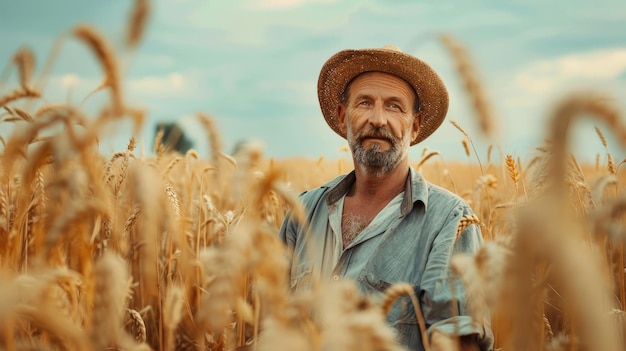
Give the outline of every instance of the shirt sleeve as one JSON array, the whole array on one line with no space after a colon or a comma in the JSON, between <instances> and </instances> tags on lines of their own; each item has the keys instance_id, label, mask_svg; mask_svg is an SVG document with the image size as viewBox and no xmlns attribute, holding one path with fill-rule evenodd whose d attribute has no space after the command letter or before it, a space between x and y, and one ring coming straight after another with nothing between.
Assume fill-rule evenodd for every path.
<instances>
[{"instance_id":1,"label":"shirt sleeve","mask_svg":"<svg viewBox=\"0 0 626 351\"><path fill-rule=\"evenodd\" d=\"M281 228L279 232L279 239L286 245L289 262L291 262L293 253L295 247L298 228L297 222L291 219L289 213L285 218L282 224Z\"/></svg>"},{"instance_id":2,"label":"shirt sleeve","mask_svg":"<svg viewBox=\"0 0 626 351\"><path fill-rule=\"evenodd\" d=\"M290 253L294 250L299 229L299 224L297 220L292 217L292 213L289 211L286 215L281 226L279 233L279 239L285 244L287 248ZM309 191L305 191L298 195L298 198L306 208L307 201L305 197L308 192L310 197L311 195Z\"/></svg>"},{"instance_id":3,"label":"shirt sleeve","mask_svg":"<svg viewBox=\"0 0 626 351\"><path fill-rule=\"evenodd\" d=\"M467 226L457 238L457 231L461 218L465 215L471 215L472 211L465 203L454 208L445 221L433 244L422 280L422 285L420 293L420 301L429 337L434 330L450 335L457 335L461 336L476 334L482 351L493 350L493 336L488 317L483 324L472 319L467 311L466 294L460 278L452 276L450 269L450 258L457 253L471 254L476 252L482 242L482 234L478 225L472 224Z\"/></svg>"}]
</instances>

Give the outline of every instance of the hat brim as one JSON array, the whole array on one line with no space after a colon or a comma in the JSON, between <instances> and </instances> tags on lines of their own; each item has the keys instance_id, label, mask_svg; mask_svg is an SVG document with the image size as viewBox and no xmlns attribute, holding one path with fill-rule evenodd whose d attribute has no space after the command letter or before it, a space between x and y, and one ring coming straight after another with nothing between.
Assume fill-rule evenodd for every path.
<instances>
[{"instance_id":1,"label":"hat brim","mask_svg":"<svg viewBox=\"0 0 626 351\"><path fill-rule=\"evenodd\" d=\"M344 50L339 52L326 61L321 70L318 81L318 98L323 115L329 126L345 140L346 136L339 126L337 113L340 102L340 95L354 78L362 73L375 71L391 74L405 80L415 91L419 100L420 128L416 137L410 144L415 145L428 137L443 123L448 109L449 99L447 89L438 74L426 63L412 56L399 51L384 48L379 49Z\"/></svg>"}]
</instances>

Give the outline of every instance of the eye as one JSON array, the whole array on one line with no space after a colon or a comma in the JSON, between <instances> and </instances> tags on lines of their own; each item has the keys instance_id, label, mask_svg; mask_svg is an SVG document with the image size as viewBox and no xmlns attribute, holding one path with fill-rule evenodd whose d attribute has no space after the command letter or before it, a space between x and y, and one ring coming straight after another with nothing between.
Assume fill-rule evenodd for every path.
<instances>
[{"instance_id":1,"label":"eye","mask_svg":"<svg viewBox=\"0 0 626 351\"><path fill-rule=\"evenodd\" d=\"M365 106L369 106L370 104L370 102L366 100L363 100L359 102L358 105Z\"/></svg>"},{"instance_id":2,"label":"eye","mask_svg":"<svg viewBox=\"0 0 626 351\"><path fill-rule=\"evenodd\" d=\"M389 108L394 110L402 112L403 111L400 105L399 105L395 103L391 103L390 105L389 103Z\"/></svg>"}]
</instances>

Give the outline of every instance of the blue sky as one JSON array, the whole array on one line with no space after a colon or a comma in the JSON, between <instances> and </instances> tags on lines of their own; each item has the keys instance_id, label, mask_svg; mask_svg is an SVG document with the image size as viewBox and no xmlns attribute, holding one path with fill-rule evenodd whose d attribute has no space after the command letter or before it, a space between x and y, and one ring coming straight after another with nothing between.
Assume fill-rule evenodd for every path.
<instances>
[{"instance_id":1,"label":"blue sky","mask_svg":"<svg viewBox=\"0 0 626 351\"><path fill-rule=\"evenodd\" d=\"M505 152L526 158L544 138L546 121L555 101L570 91L592 89L609 94L622 111L626 111L626 4L624 0L572 1L538 1L468 0L464 1L374 0L355 1L339 0L154 0L147 34L137 50L132 56L121 50L132 1L24 0L0 2L0 71L20 46L27 45L35 50L39 72L57 37L79 23L91 23L104 33L118 50L125 70L124 91L129 103L147 109L149 117L141 136L146 148L150 150L154 124L161 121L178 121L193 140L201 153L208 149L205 133L194 120L194 114L201 110L214 116L221 131L225 150L230 151L239 140L260 139L265 145L265 154L274 157L298 156L335 158L347 156L338 149L347 143L327 128L317 104L316 83L320 68L328 57L341 49L371 47L394 44L428 62L440 73L450 92L451 102L447 120L455 120L468 130L482 154L490 143L496 143ZM91 53L75 40L65 40L45 92L47 102L71 101L77 104L101 82L101 71ZM436 38L441 33L450 34L467 46L485 86L498 123L497 139L491 141L483 139L475 126L472 111L450 57ZM461 142L462 135L447 121L442 127L423 143L413 147L411 157L416 160L424 147L441 152L446 160L466 160ZM573 138L577 155L591 160L603 149L593 129L594 122L579 123ZM108 130L101 147L104 154L123 148L131 134L129 125L121 123ZM106 94L98 94L83 104L86 111L94 111L106 101ZM619 161L625 154L609 136L612 152ZM16 72L12 72L9 81L0 88L4 94L15 84ZM8 134L8 126L1 126L0 131ZM608 127L598 124L608 136Z\"/></svg>"}]
</instances>

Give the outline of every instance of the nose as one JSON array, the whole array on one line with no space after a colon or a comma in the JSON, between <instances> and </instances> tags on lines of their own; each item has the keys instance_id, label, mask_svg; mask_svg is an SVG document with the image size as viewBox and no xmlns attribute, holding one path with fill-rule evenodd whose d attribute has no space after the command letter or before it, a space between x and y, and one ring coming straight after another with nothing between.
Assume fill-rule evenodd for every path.
<instances>
[{"instance_id":1,"label":"nose","mask_svg":"<svg viewBox=\"0 0 626 351\"><path fill-rule=\"evenodd\" d=\"M382 127L386 125L387 121L385 113L383 107L379 105L377 105L372 109L370 114L369 117L369 123L374 127Z\"/></svg>"}]
</instances>

